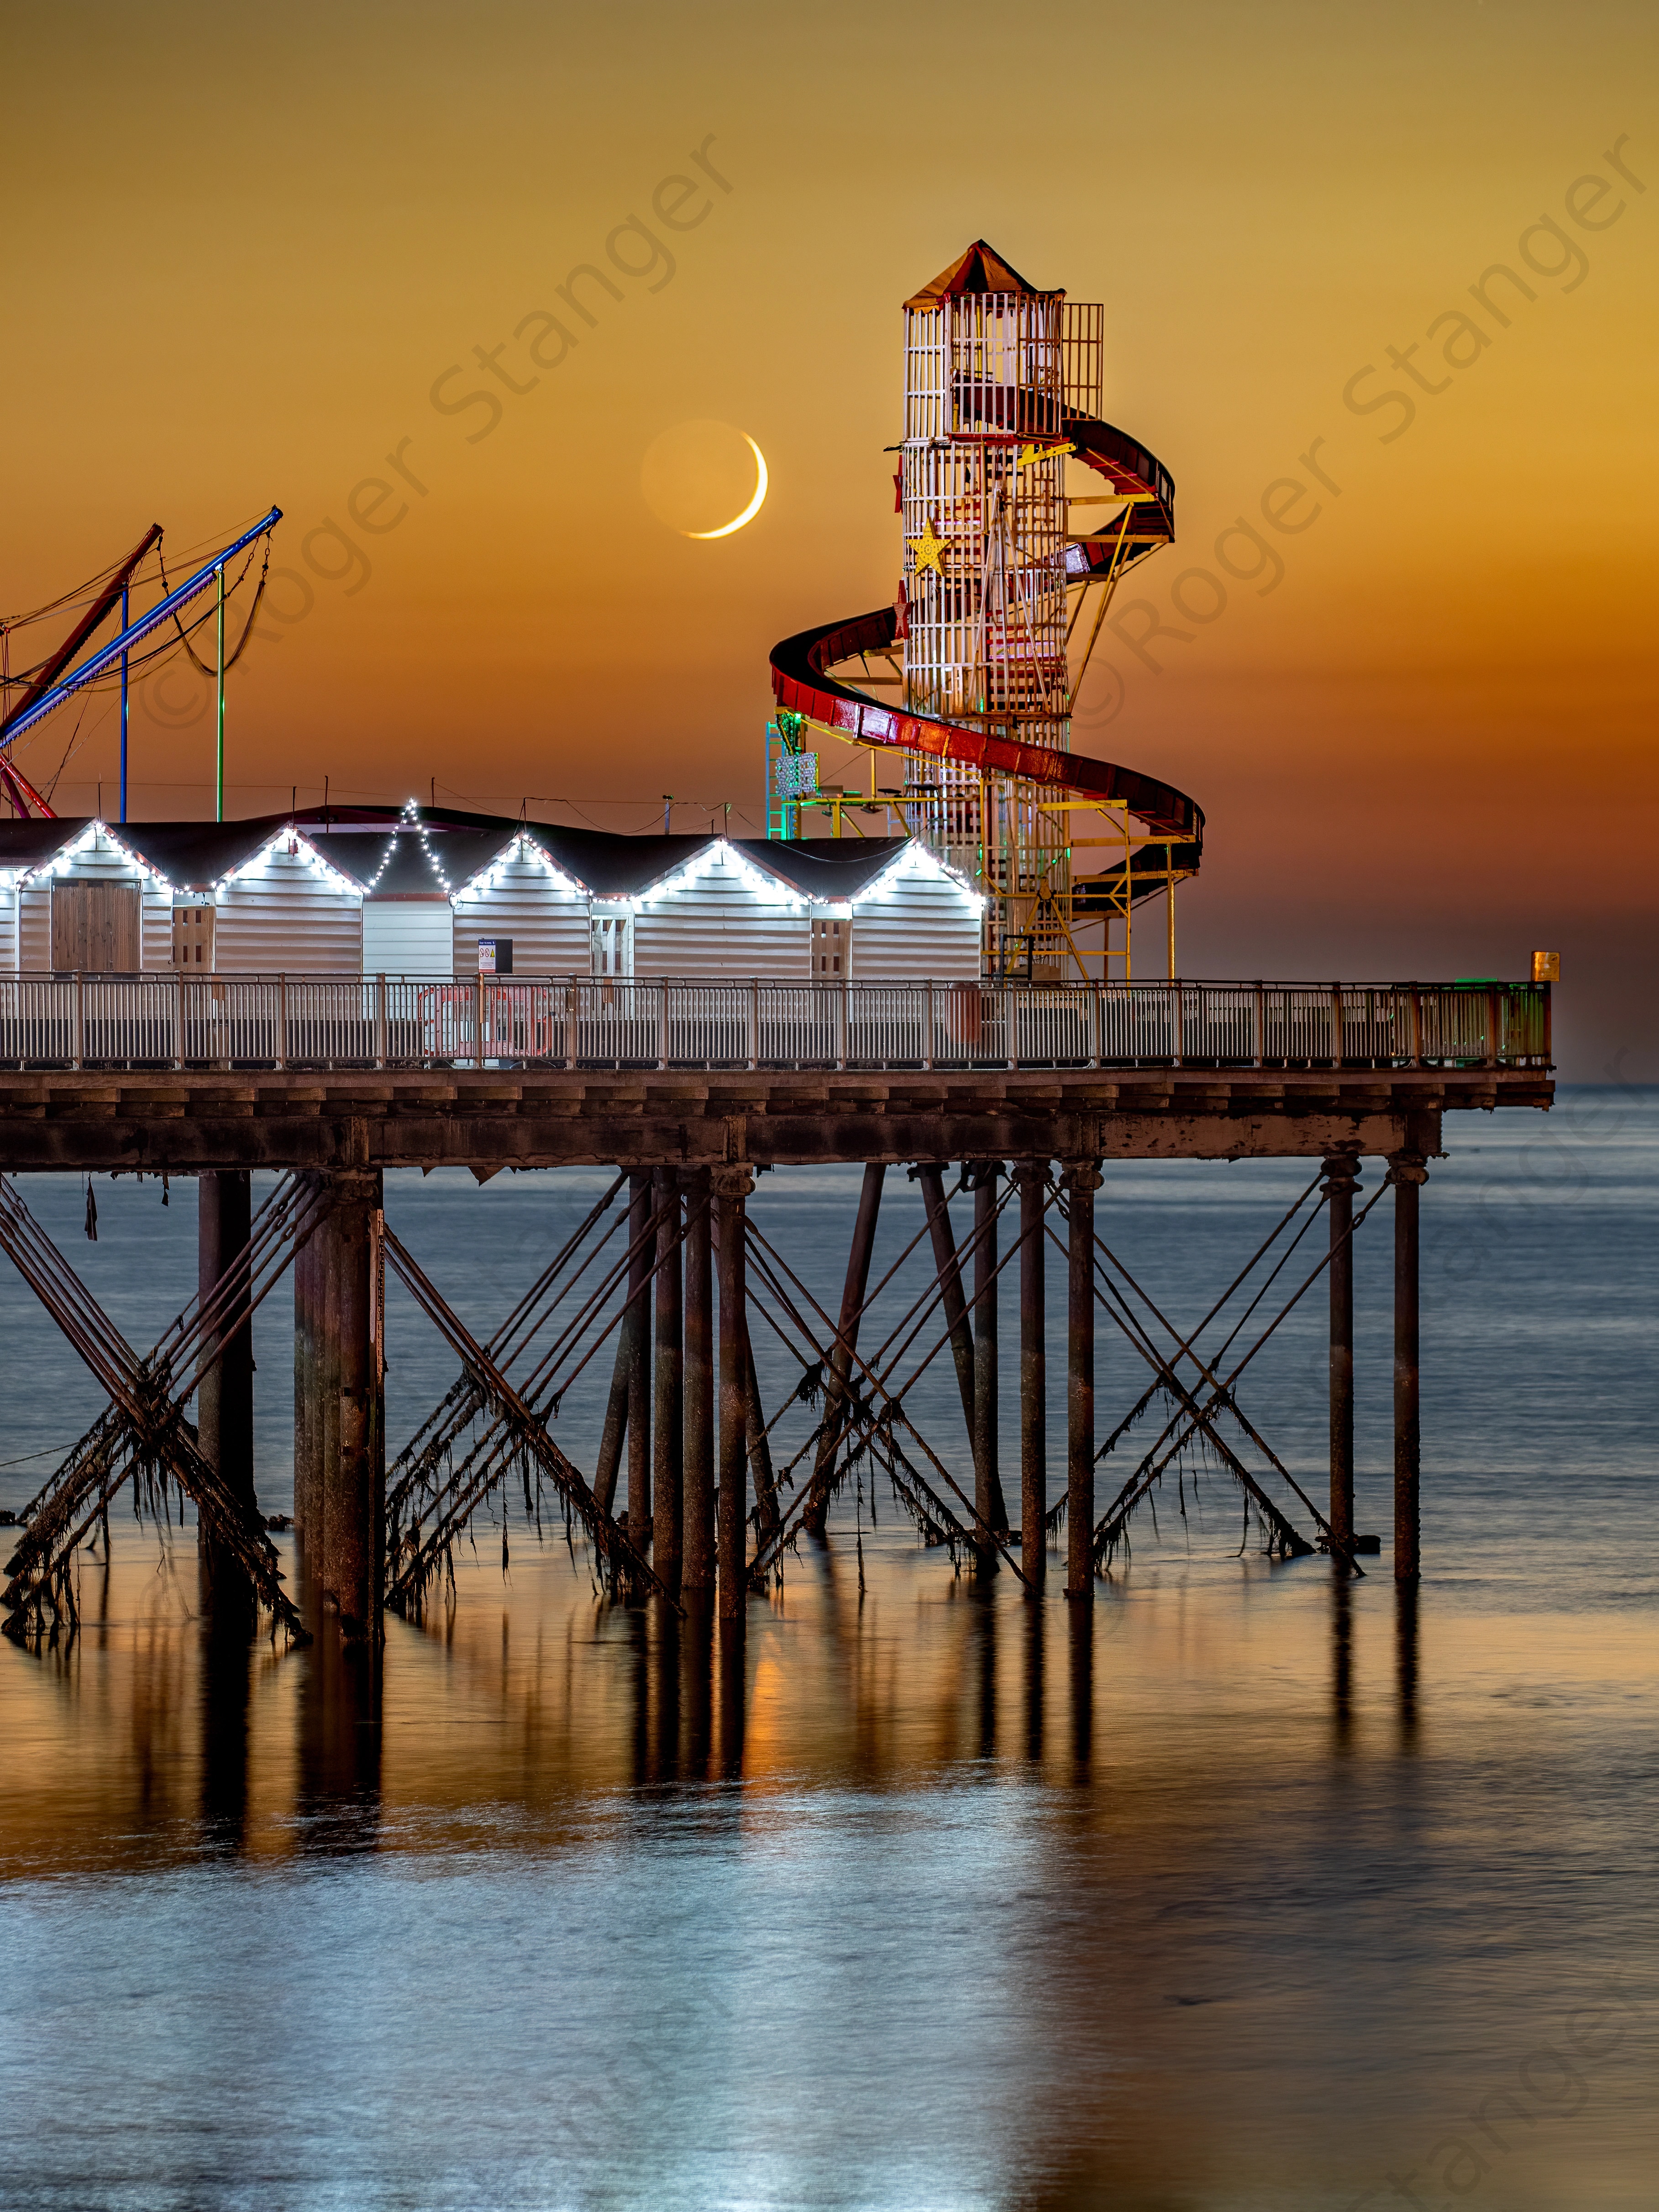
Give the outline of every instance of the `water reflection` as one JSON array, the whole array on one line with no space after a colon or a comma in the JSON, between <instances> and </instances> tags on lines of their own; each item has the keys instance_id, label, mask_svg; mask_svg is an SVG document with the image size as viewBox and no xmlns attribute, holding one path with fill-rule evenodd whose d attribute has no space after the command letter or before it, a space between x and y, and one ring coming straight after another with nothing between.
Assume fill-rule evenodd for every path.
<instances>
[{"instance_id":1,"label":"water reflection","mask_svg":"<svg viewBox=\"0 0 1659 2212\"><path fill-rule=\"evenodd\" d=\"M1395 1657L1400 1743L1403 1752L1414 1748L1418 1733L1418 1646L1419 1589L1414 1583L1395 1585Z\"/></svg>"},{"instance_id":2,"label":"water reflection","mask_svg":"<svg viewBox=\"0 0 1659 2212\"><path fill-rule=\"evenodd\" d=\"M1022 1636L1024 1654L1024 1736L1025 1758L1031 1763L1040 1763L1043 1756L1044 1734L1044 1679L1043 1659L1045 1623L1041 1603L1030 1600L1022 1608Z\"/></svg>"},{"instance_id":3,"label":"water reflection","mask_svg":"<svg viewBox=\"0 0 1659 2212\"><path fill-rule=\"evenodd\" d=\"M239 1854L244 1846L248 1811L249 1710L251 1680L251 1642L244 1623L209 1613L203 1625L198 1698L202 1719L201 1842L204 1850L224 1855Z\"/></svg>"},{"instance_id":4,"label":"water reflection","mask_svg":"<svg viewBox=\"0 0 1659 2212\"><path fill-rule=\"evenodd\" d=\"M1330 1566L1332 1614L1332 1698L1334 1747L1346 1751L1351 1744L1352 1730L1352 1601L1351 1576L1344 1565L1334 1559Z\"/></svg>"},{"instance_id":5,"label":"water reflection","mask_svg":"<svg viewBox=\"0 0 1659 2212\"><path fill-rule=\"evenodd\" d=\"M343 1639L330 1621L301 1657L295 1771L295 1816L300 1848L309 1856L333 1856L374 1850L380 1837L383 1685L380 1654L371 1645Z\"/></svg>"},{"instance_id":6,"label":"water reflection","mask_svg":"<svg viewBox=\"0 0 1659 2212\"><path fill-rule=\"evenodd\" d=\"M1073 1602L1066 1605L1065 1614L1068 1644L1073 1779L1080 1784L1089 1781L1093 1731L1093 1656L1094 1608L1091 1604Z\"/></svg>"},{"instance_id":7,"label":"water reflection","mask_svg":"<svg viewBox=\"0 0 1659 2212\"><path fill-rule=\"evenodd\" d=\"M274 2117L259 2167L295 2176L289 2197L421 2203L777 2201L1231 2206L1247 2174L1259 2202L1352 2202L1412 2169L1504 2069L1543 2043L1608 1960L1601 1914L1617 1909L1625 1953L1650 1911L1639 1868L1651 1804L1587 1785L1628 1754L1659 1656L1647 1622L1480 1615L1316 1561L1133 1565L1083 1606L964 1573L896 1534L866 1542L863 1583L844 1539L806 1550L735 1636L708 1608L610 1603L562 1549L458 1563L458 1589L422 1622L389 1621L383 1651L343 1644L327 1620L310 1649L288 1652L227 1632L177 1561L118 1531L112 1560L88 1565L79 1641L38 1654L0 1649L0 1717L15 1754L0 1827L18 1990L71 2008L53 2091L98 2100L126 2201L153 2201L190 2160L244 2161L246 2095ZM1638 2203L1637 2074L1611 2075L1579 2140L1593 2144L1606 2202ZM198 2052L160 2100L126 1992L167 1990L166 2025ZM296 2072L278 1996L303 1990L325 1960L334 2031ZM1560 1853L1604 1869L1593 1903L1562 1889ZM8 2201L52 2203L27 2148ZM1549 2159L1534 2202L1571 2202ZM77 1941L66 1949L53 1899L73 1899Z\"/></svg>"},{"instance_id":8,"label":"water reflection","mask_svg":"<svg viewBox=\"0 0 1659 2212\"><path fill-rule=\"evenodd\" d=\"M982 1571L975 1574L969 1586L969 1598L978 1685L978 1728L975 1755L983 1761L994 1759L997 1753L997 1610L994 1599L989 1575Z\"/></svg>"},{"instance_id":9,"label":"water reflection","mask_svg":"<svg viewBox=\"0 0 1659 2212\"><path fill-rule=\"evenodd\" d=\"M156 1845L214 1854L350 1853L408 1841L410 1808L514 1801L545 1808L567 1792L678 1789L810 1776L818 1787L890 1786L939 1777L965 1761L1084 1789L1102 1780L1103 1727L1111 1765L1152 1747L1178 1711L1188 1724L1212 1719L1248 1685L1268 1700L1242 1725L1317 1759L1306 1724L1322 1709L1325 1746L1342 1760L1419 1750L1425 1725L1418 1590L1372 1576L1359 1583L1320 1560L1278 1568L1254 1560L1120 1574L1091 1606L1030 1598L1013 1577L963 1575L896 1534L866 1542L863 1583L842 1542L811 1546L741 1628L718 1620L710 1603L614 1603L563 1551L515 1552L510 1578L475 1561L422 1620L389 1620L384 1648L346 1646L293 1563L317 1640L293 1652L248 1637L240 1620L194 1583L187 1538L158 1554L151 1534L116 1531L112 1554L82 1564L82 1633L27 1654L7 1648L0 1670L0 1717L35 1753L25 1783L0 1809L0 1849L13 1869L55 1850L70 1808L76 1849L130 1863ZM1443 1613L1437 1633L1464 1644L1470 1623ZM1460 1689L1455 1661L1437 1684L1440 1702Z\"/></svg>"}]
</instances>

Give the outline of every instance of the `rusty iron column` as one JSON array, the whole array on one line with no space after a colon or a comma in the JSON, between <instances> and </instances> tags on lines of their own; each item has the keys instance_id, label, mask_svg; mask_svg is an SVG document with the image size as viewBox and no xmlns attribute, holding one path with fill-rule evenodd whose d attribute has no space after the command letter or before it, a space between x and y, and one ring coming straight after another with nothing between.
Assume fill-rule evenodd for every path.
<instances>
[{"instance_id":1,"label":"rusty iron column","mask_svg":"<svg viewBox=\"0 0 1659 2212\"><path fill-rule=\"evenodd\" d=\"M1093 1162L1068 1165L1061 1177L1069 1210L1068 1276L1068 1332L1067 1597L1090 1605L1093 1596L1093 1560L1095 1417L1095 1303L1094 1230L1095 1194L1103 1180Z\"/></svg>"},{"instance_id":2,"label":"rusty iron column","mask_svg":"<svg viewBox=\"0 0 1659 2212\"><path fill-rule=\"evenodd\" d=\"M745 1311L744 1331L746 1383L746 1447L755 1483L757 1529L763 1538L776 1534L781 1524L774 1468L753 1351L752 1339Z\"/></svg>"},{"instance_id":3,"label":"rusty iron column","mask_svg":"<svg viewBox=\"0 0 1659 2212\"><path fill-rule=\"evenodd\" d=\"M681 1206L678 1170L665 1166L654 1171L653 1200L660 1218L657 1234L654 1328L653 1514L653 1567L670 1592L678 1592L682 1563L682 1485L684 1375L682 1255L679 1247Z\"/></svg>"},{"instance_id":4,"label":"rusty iron column","mask_svg":"<svg viewBox=\"0 0 1659 2212\"><path fill-rule=\"evenodd\" d=\"M617 1326L617 1346L596 1462L592 1487L595 1499L604 1512L611 1512L618 1472L621 1466L628 1427L629 1390L626 1314Z\"/></svg>"},{"instance_id":5,"label":"rusty iron column","mask_svg":"<svg viewBox=\"0 0 1659 2212\"><path fill-rule=\"evenodd\" d=\"M927 1216L933 1253L967 1428L971 1444L974 1436L974 1352L956 1247L948 1213L941 1166L924 1162L916 1171Z\"/></svg>"},{"instance_id":6,"label":"rusty iron column","mask_svg":"<svg viewBox=\"0 0 1659 2212\"><path fill-rule=\"evenodd\" d=\"M642 1552L650 1542L652 1528L651 1280L654 1262L654 1239L649 1233L653 1206L653 1173L645 1170L631 1176L628 1232L630 1254L628 1275L629 1301L621 1328L627 1345L627 1523L630 1539Z\"/></svg>"},{"instance_id":7,"label":"rusty iron column","mask_svg":"<svg viewBox=\"0 0 1659 2212\"><path fill-rule=\"evenodd\" d=\"M839 1446L845 1426L845 1401L852 1374L861 1310L865 1300L886 1170L882 1164L866 1164L849 1254L838 1327L838 1340L831 1356L825 1391L823 1429L817 1449L811 1486L802 1523L809 1535L823 1536Z\"/></svg>"},{"instance_id":8,"label":"rusty iron column","mask_svg":"<svg viewBox=\"0 0 1659 2212\"><path fill-rule=\"evenodd\" d=\"M1394 1528L1394 1565L1396 1582L1414 1583L1419 1577L1419 1487L1420 1468L1419 1201L1420 1187L1426 1180L1426 1164L1422 1152L1401 1151L1390 1156L1389 1179L1395 1190Z\"/></svg>"},{"instance_id":9,"label":"rusty iron column","mask_svg":"<svg viewBox=\"0 0 1659 2212\"><path fill-rule=\"evenodd\" d=\"M975 1358L959 1261L946 1206L940 1166L924 1163L917 1171L927 1213L933 1255L969 1442L975 1461L976 1508L981 1490L990 1504L986 1522L994 1530L1006 1528L1006 1512L995 1463L982 1466L975 1413Z\"/></svg>"},{"instance_id":10,"label":"rusty iron column","mask_svg":"<svg viewBox=\"0 0 1659 2212\"><path fill-rule=\"evenodd\" d=\"M244 1169L198 1174L198 1295L204 1307L225 1272L243 1255L244 1273L233 1296L216 1302L218 1321L203 1347L217 1351L198 1385L197 1431L202 1454L232 1492L251 1510L255 1503L253 1455L253 1375L250 1291L246 1259L251 1229L250 1174ZM217 1603L246 1612L251 1595L245 1577L229 1560L221 1558L198 1519L198 1552L204 1600L210 1612Z\"/></svg>"},{"instance_id":11,"label":"rusty iron column","mask_svg":"<svg viewBox=\"0 0 1659 2212\"><path fill-rule=\"evenodd\" d=\"M629 1511L640 1485L636 1474L641 1451L649 1452L648 1414L641 1413L650 1383L641 1381L642 1360L648 1356L650 1323L641 1279L641 1269L648 1273L653 1255L634 1250L643 1229L640 1209L641 1182L645 1188L647 1219L653 1177L635 1173L631 1177L626 1249L633 1255L628 1265L626 1297L617 1329L617 1346L592 1489L603 1512L613 1510L617 1483L625 1447L629 1461ZM645 1511L650 1511L647 1473Z\"/></svg>"},{"instance_id":12,"label":"rusty iron column","mask_svg":"<svg viewBox=\"0 0 1659 2212\"><path fill-rule=\"evenodd\" d=\"M975 1510L984 1527L1001 1532L1007 1530L1006 1511L1000 1477L998 1440L999 1279L997 1274L997 1184L1002 1164L995 1162L982 1169L974 1189L973 1331L973 1455L975 1474ZM996 1548L987 1540L977 1547L977 1565L982 1572L996 1571Z\"/></svg>"},{"instance_id":13,"label":"rusty iron column","mask_svg":"<svg viewBox=\"0 0 1659 2212\"><path fill-rule=\"evenodd\" d=\"M329 1562L329 1493L337 1479L339 1441L340 1365L338 1352L338 1286L333 1207L337 1201L337 1177L324 1176L330 1210L314 1232L318 1350L315 1372L317 1389L317 1482L313 1513L317 1529L313 1571L325 1609L333 1607L334 1585Z\"/></svg>"},{"instance_id":14,"label":"rusty iron column","mask_svg":"<svg viewBox=\"0 0 1659 2212\"><path fill-rule=\"evenodd\" d=\"M719 1609L721 1620L741 1626L744 1616L746 1588L747 1455L750 1355L746 1328L745 1204L753 1188L753 1174L746 1166L714 1170L712 1180L717 1216L716 1236L719 1270L719 1448L718 1553Z\"/></svg>"},{"instance_id":15,"label":"rusty iron column","mask_svg":"<svg viewBox=\"0 0 1659 2212\"><path fill-rule=\"evenodd\" d=\"M1020 1255L1019 1281L1020 1324L1021 1568L1034 1595L1042 1591L1046 1572L1047 1544L1045 1231L1046 1161L1023 1162L1015 1171L1019 1189Z\"/></svg>"},{"instance_id":16,"label":"rusty iron column","mask_svg":"<svg viewBox=\"0 0 1659 2212\"><path fill-rule=\"evenodd\" d=\"M376 1595L375 1620L377 1641L385 1641L380 1596L386 1588L386 1263L383 1175L377 1178L376 1204L370 1212L371 1429L373 1442L372 1480L375 1501L374 1587Z\"/></svg>"},{"instance_id":17,"label":"rusty iron column","mask_svg":"<svg viewBox=\"0 0 1659 2212\"><path fill-rule=\"evenodd\" d=\"M323 1504L325 1604L332 1600L343 1633L354 1641L377 1637L380 1615L379 1560L385 1498L375 1475L380 1459L377 1437L375 1349L372 1340L372 1218L382 1203L378 1172L350 1172L334 1177L334 1202L319 1232L328 1277L325 1364L326 1432Z\"/></svg>"},{"instance_id":18,"label":"rusty iron column","mask_svg":"<svg viewBox=\"0 0 1659 2212\"><path fill-rule=\"evenodd\" d=\"M1340 1551L1351 1553L1354 1538L1354 1397L1352 1221L1354 1193L1358 1186L1357 1161L1349 1155L1333 1155L1323 1161L1328 1220L1329 1371L1329 1527Z\"/></svg>"},{"instance_id":19,"label":"rusty iron column","mask_svg":"<svg viewBox=\"0 0 1659 2212\"><path fill-rule=\"evenodd\" d=\"M684 1396L682 1528L682 1589L685 1593L705 1596L713 1589L715 1567L714 1540L714 1387L710 1170L704 1169L691 1171L684 1177L686 1210L684 1309Z\"/></svg>"},{"instance_id":20,"label":"rusty iron column","mask_svg":"<svg viewBox=\"0 0 1659 2212\"><path fill-rule=\"evenodd\" d=\"M321 1235L318 1229L298 1248L294 1262L294 1519L307 1577L315 1577L321 1555L322 1433L320 1379L322 1318ZM313 1190L321 1179L309 1173L304 1180Z\"/></svg>"}]
</instances>

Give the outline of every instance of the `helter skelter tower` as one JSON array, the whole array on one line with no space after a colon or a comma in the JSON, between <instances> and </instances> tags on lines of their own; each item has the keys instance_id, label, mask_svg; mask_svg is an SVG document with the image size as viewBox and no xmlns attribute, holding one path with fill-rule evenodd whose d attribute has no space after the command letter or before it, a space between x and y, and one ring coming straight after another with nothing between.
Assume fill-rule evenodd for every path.
<instances>
[{"instance_id":1,"label":"helter skelter tower","mask_svg":"<svg viewBox=\"0 0 1659 2212\"><path fill-rule=\"evenodd\" d=\"M1173 884L1200 864L1203 817L1194 802L1166 783L1071 750L1073 708L1115 587L1128 568L1173 539L1174 487L1167 471L1138 441L1100 418L1104 308L1033 287L981 240L905 304L905 406L897 487L905 549L895 605L784 640L771 654L781 746L798 759L773 758L771 795L811 800L804 733L813 726L854 744L908 756L900 800L912 831L986 895L988 969L1060 977L1130 973L1129 919L1134 903L1160 890L1169 893L1173 973ZM1100 491L1067 497L1067 460L1091 471ZM900 690L902 707L872 699L863 684Z\"/></svg>"},{"instance_id":2,"label":"helter skelter tower","mask_svg":"<svg viewBox=\"0 0 1659 2212\"><path fill-rule=\"evenodd\" d=\"M905 413L900 488L905 545L901 617L905 700L910 710L1064 753L1070 750L1070 688L1066 650L1066 413L1098 415L1103 309L1034 289L981 243L904 304ZM1069 890L1063 821L1034 805L1036 787L1013 789L967 763L913 754L907 784L913 830L1003 905L1045 879L1058 896Z\"/></svg>"}]
</instances>

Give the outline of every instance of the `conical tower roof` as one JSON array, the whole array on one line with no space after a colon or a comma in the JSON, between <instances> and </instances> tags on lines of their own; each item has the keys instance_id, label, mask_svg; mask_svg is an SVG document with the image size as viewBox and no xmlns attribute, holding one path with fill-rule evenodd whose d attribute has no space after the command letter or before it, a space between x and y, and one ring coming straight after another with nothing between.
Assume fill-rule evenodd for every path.
<instances>
[{"instance_id":1,"label":"conical tower roof","mask_svg":"<svg viewBox=\"0 0 1659 2212\"><path fill-rule=\"evenodd\" d=\"M945 298L969 293L1015 293L1037 298L1063 298L1063 292L1042 292L1024 279L983 240L975 240L954 263L903 304L907 309L919 311L937 307Z\"/></svg>"}]
</instances>

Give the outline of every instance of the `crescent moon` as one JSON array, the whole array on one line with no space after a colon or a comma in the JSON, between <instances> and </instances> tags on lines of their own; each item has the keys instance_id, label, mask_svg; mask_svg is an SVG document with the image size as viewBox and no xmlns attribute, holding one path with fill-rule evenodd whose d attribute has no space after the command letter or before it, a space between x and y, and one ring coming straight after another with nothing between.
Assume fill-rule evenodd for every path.
<instances>
[{"instance_id":1,"label":"crescent moon","mask_svg":"<svg viewBox=\"0 0 1659 2212\"><path fill-rule=\"evenodd\" d=\"M758 512L767 496L769 478L765 459L757 444L745 434L742 434L754 455L757 473L757 488L748 505L731 521L717 529L702 532L684 532L688 537L705 540L720 538L733 533L746 525Z\"/></svg>"}]
</instances>

